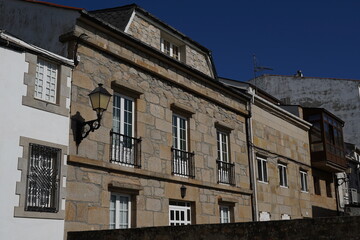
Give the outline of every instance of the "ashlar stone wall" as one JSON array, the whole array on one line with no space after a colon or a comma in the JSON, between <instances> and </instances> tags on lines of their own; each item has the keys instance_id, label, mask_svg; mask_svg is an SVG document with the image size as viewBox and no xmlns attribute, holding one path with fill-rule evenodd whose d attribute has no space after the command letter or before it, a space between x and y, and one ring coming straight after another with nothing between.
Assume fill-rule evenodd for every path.
<instances>
[{"instance_id":1,"label":"ashlar stone wall","mask_svg":"<svg viewBox=\"0 0 360 240\"><path fill-rule=\"evenodd\" d=\"M280 220L282 214L288 214L292 219L312 216L312 209L310 197L313 192L310 156L307 130L301 128L273 114L266 110L254 105L252 112L253 119L252 123L253 129L253 133L254 149L257 155L267 160L267 168L268 182L257 181L257 195L259 210L260 212L264 211L270 213L272 220ZM280 180L278 166L279 163L286 165L286 170L288 187L280 186ZM308 175L307 180L309 188L309 192L302 192L300 189L301 184L299 170L306 170Z\"/></svg>"},{"instance_id":2,"label":"ashlar stone wall","mask_svg":"<svg viewBox=\"0 0 360 240\"><path fill-rule=\"evenodd\" d=\"M110 131L112 127L112 100L103 116L101 128L92 133L77 147L73 139L73 132L70 133L70 152L67 184L66 231L78 230L107 229L109 225L109 204L111 191L131 195L132 207L132 227L161 226L169 224L169 200L177 200L190 202L192 206L192 223L219 223L219 203L231 204L234 221L251 221L251 209L249 175L245 125L246 101L229 95L226 89L220 89L209 79L203 79L190 72L182 72L180 65L170 65L161 55L157 56L140 50L141 46L128 44L115 36L101 34L101 29L95 29L80 22L76 29L75 34L85 33L90 37L79 44L78 53L81 57L81 61L74 71L72 93L71 116L79 112L85 120L95 119L95 113L91 108L87 94L100 83L112 94L117 91L135 97L135 136L141 139L141 168L134 168L110 163ZM189 151L195 152L195 179L171 175L172 117L174 103L179 108L192 113L188 117ZM236 186L217 183L217 162L216 124L220 124L232 129L229 137L231 161L235 163ZM184 199L180 195L180 188L183 184L188 191Z\"/></svg>"}]
</instances>

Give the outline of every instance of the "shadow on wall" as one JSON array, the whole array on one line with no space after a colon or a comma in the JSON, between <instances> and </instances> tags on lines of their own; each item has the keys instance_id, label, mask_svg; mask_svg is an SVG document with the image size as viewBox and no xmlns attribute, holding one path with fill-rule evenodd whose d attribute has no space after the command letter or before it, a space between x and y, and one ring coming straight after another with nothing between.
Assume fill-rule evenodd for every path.
<instances>
[{"instance_id":1,"label":"shadow on wall","mask_svg":"<svg viewBox=\"0 0 360 240\"><path fill-rule=\"evenodd\" d=\"M313 218L322 217L333 217L338 216L338 212L335 210L328 209L320 207L314 206L312 206L312 208Z\"/></svg>"}]
</instances>

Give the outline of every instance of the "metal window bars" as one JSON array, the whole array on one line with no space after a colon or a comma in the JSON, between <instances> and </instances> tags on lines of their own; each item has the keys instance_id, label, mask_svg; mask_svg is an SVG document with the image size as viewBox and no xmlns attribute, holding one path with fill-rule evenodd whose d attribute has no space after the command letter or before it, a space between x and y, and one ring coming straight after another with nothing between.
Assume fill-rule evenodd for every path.
<instances>
[{"instance_id":1,"label":"metal window bars","mask_svg":"<svg viewBox=\"0 0 360 240\"><path fill-rule=\"evenodd\" d=\"M111 131L110 134L111 139L110 150L110 162L118 164L127 166L131 166L139 168L141 167L141 138L137 139L137 138L130 137L122 134Z\"/></svg>"},{"instance_id":2,"label":"metal window bars","mask_svg":"<svg viewBox=\"0 0 360 240\"><path fill-rule=\"evenodd\" d=\"M26 203L25 210L29 211L50 212L57 212L58 210L59 174L61 154L61 150L56 148L49 147L35 144L29 144L30 151L30 155L28 167L27 184Z\"/></svg>"},{"instance_id":3,"label":"metal window bars","mask_svg":"<svg viewBox=\"0 0 360 240\"><path fill-rule=\"evenodd\" d=\"M230 163L218 160L216 161L217 163L218 179L218 183L228 184L233 185L235 185L235 165L234 163Z\"/></svg>"},{"instance_id":4,"label":"metal window bars","mask_svg":"<svg viewBox=\"0 0 360 240\"><path fill-rule=\"evenodd\" d=\"M192 152L187 152L182 150L176 149L173 147L171 148L172 154L172 174L182 176L193 178L195 177L194 158L194 153Z\"/></svg>"}]
</instances>

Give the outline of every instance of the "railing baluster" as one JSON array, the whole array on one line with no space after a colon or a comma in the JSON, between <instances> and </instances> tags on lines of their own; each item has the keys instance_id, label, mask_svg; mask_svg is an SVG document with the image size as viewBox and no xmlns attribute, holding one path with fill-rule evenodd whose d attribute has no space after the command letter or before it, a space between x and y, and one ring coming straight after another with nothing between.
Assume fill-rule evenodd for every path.
<instances>
[{"instance_id":1,"label":"railing baluster","mask_svg":"<svg viewBox=\"0 0 360 240\"><path fill-rule=\"evenodd\" d=\"M230 163L218 160L217 159L218 177L218 183L222 183L226 184L235 185L235 167L234 163Z\"/></svg>"},{"instance_id":2,"label":"railing baluster","mask_svg":"<svg viewBox=\"0 0 360 240\"><path fill-rule=\"evenodd\" d=\"M141 166L141 158L140 160L141 152L140 153L141 149L140 147L141 145L141 141L140 137L139 139L131 137L111 131L110 134L111 145L110 146L110 161L113 163L122 164L128 166L142 167Z\"/></svg>"},{"instance_id":3,"label":"railing baluster","mask_svg":"<svg viewBox=\"0 0 360 240\"><path fill-rule=\"evenodd\" d=\"M188 152L181 150L173 148L171 148L172 154L172 174L189 177L194 178L195 174L194 173L194 153Z\"/></svg>"}]
</instances>

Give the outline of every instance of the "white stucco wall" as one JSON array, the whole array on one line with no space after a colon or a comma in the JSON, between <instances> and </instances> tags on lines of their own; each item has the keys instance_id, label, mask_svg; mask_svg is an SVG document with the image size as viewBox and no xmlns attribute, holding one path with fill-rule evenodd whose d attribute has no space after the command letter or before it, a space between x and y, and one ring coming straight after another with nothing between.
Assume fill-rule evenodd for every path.
<instances>
[{"instance_id":1,"label":"white stucco wall","mask_svg":"<svg viewBox=\"0 0 360 240\"><path fill-rule=\"evenodd\" d=\"M24 78L24 74L28 69L28 65L25 61L25 54L1 47L0 48L0 101L2 109L0 116L0 180L1 184L0 205L0 239L27 240L63 240L64 220L39 219L31 218L14 218L14 207L19 205L19 196L15 194L16 182L20 180L20 176L21 172L17 170L18 158L22 156L22 149L19 145L20 136L22 136L39 140L68 146L69 118L22 105L22 96L26 94L26 85L23 84ZM64 203L60 203L60 208L64 209Z\"/></svg>"}]
</instances>

